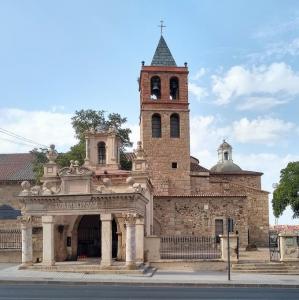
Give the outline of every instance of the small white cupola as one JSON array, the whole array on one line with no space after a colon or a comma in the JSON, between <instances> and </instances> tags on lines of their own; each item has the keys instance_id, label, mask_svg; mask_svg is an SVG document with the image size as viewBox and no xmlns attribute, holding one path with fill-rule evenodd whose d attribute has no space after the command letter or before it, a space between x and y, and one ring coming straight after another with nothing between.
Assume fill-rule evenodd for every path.
<instances>
[{"instance_id":1,"label":"small white cupola","mask_svg":"<svg viewBox=\"0 0 299 300\"><path fill-rule=\"evenodd\" d=\"M223 139L223 143L219 146L218 151L218 162L223 163L227 161L232 161L232 146L229 144L224 140Z\"/></svg>"},{"instance_id":2,"label":"small white cupola","mask_svg":"<svg viewBox=\"0 0 299 300\"><path fill-rule=\"evenodd\" d=\"M121 140L119 136L116 128L111 126L107 129L99 128L95 130L86 131L85 135L86 145L86 152L85 163L84 165L90 169L107 171L120 169L120 154Z\"/></svg>"},{"instance_id":3,"label":"small white cupola","mask_svg":"<svg viewBox=\"0 0 299 300\"><path fill-rule=\"evenodd\" d=\"M211 172L222 172L226 173L237 172L243 171L242 170L237 164L233 163L232 154L232 145L228 144L224 139L222 143L219 147L217 151L218 151L218 160L217 164L210 169Z\"/></svg>"}]
</instances>

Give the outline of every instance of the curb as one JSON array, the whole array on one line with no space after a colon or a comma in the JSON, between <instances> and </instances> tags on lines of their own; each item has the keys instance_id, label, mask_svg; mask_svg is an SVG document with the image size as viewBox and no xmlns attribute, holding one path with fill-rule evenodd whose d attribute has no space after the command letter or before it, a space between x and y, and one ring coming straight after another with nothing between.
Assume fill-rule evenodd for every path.
<instances>
[{"instance_id":1,"label":"curb","mask_svg":"<svg viewBox=\"0 0 299 300\"><path fill-rule=\"evenodd\" d=\"M36 284L43 285L71 285L69 286L78 285L82 286L93 285L99 285L122 286L128 286L151 287L175 287L198 288L234 288L238 287L245 288L278 288L299 289L299 284L289 284L291 285L283 284L272 284L260 283L258 284L252 283L253 284L245 283L185 283L156 282L123 282L101 281L90 281L86 282L80 281L71 281L49 280L0 280L0 285L36 285Z\"/></svg>"}]
</instances>

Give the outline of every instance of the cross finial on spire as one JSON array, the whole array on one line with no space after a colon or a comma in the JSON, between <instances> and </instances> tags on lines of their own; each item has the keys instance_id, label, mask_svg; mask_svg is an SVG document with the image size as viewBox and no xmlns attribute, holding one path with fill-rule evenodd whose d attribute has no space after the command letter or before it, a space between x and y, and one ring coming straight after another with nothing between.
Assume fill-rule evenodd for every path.
<instances>
[{"instance_id":1,"label":"cross finial on spire","mask_svg":"<svg viewBox=\"0 0 299 300\"><path fill-rule=\"evenodd\" d=\"M163 34L163 28L167 26L163 25L164 21L162 20L159 22L162 24L158 25L161 29L161 37Z\"/></svg>"}]
</instances>

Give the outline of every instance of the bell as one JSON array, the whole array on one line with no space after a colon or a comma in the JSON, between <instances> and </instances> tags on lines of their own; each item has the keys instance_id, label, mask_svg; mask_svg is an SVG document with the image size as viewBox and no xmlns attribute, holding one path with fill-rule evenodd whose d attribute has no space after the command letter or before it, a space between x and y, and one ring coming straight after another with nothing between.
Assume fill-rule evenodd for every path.
<instances>
[{"instance_id":1,"label":"bell","mask_svg":"<svg viewBox=\"0 0 299 300\"><path fill-rule=\"evenodd\" d=\"M177 89L177 87L178 87L176 82L174 80L171 84L171 88L173 89Z\"/></svg>"},{"instance_id":2,"label":"bell","mask_svg":"<svg viewBox=\"0 0 299 300\"><path fill-rule=\"evenodd\" d=\"M160 90L159 86L157 82L154 82L153 84L152 91L159 91Z\"/></svg>"}]
</instances>

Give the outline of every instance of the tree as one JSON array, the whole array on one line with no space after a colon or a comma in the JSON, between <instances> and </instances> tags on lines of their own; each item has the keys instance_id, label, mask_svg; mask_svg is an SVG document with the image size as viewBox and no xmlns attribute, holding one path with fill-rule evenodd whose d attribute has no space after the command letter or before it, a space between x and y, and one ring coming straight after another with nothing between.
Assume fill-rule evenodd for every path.
<instances>
[{"instance_id":1,"label":"tree","mask_svg":"<svg viewBox=\"0 0 299 300\"><path fill-rule=\"evenodd\" d=\"M117 113L110 113L106 119L104 110L97 111L89 109L87 110L82 110L76 111L74 116L71 119L72 125L74 129L76 138L78 139L78 143L71 147L69 151L65 153L59 153L58 157L56 160L57 164L61 167L69 166L71 160L78 160L80 164L84 164L85 152L85 131L93 129L95 130L99 128L107 129L111 126L116 127L118 134L122 141L122 146L120 150L120 160L121 168L127 170L131 170L131 162L127 160L124 154L125 148L132 146L129 136L131 132L131 128L123 128L123 126L127 120L126 118ZM34 167L34 171L37 183L39 182L43 174L43 164L47 162L46 153L47 149L41 149L39 150L35 148L30 152L35 156Z\"/></svg>"},{"instance_id":2,"label":"tree","mask_svg":"<svg viewBox=\"0 0 299 300\"><path fill-rule=\"evenodd\" d=\"M293 218L299 218L299 161L296 162L292 162L288 163L287 167L281 170L280 180L273 194L272 204L275 217L280 217L289 204L293 212Z\"/></svg>"}]
</instances>

